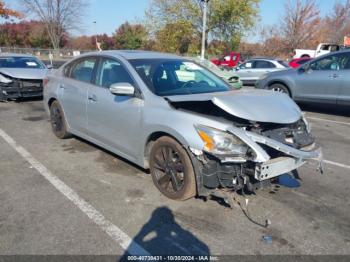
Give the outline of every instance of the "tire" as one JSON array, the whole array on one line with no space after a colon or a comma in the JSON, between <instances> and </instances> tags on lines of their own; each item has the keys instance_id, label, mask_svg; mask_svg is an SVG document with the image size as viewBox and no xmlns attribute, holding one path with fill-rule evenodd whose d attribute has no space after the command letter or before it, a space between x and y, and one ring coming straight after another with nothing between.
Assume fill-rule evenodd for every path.
<instances>
[{"instance_id":1,"label":"tire","mask_svg":"<svg viewBox=\"0 0 350 262\"><path fill-rule=\"evenodd\" d=\"M50 109L50 119L52 130L56 137L63 139L69 138L71 135L67 130L67 126L64 114L62 108L57 100L51 104Z\"/></svg>"},{"instance_id":2,"label":"tire","mask_svg":"<svg viewBox=\"0 0 350 262\"><path fill-rule=\"evenodd\" d=\"M150 154L150 167L153 183L162 194L171 199L181 201L189 199L196 195L196 185L195 172L190 157L184 148L176 141L170 137L164 136L157 140L152 147Z\"/></svg>"},{"instance_id":3,"label":"tire","mask_svg":"<svg viewBox=\"0 0 350 262\"><path fill-rule=\"evenodd\" d=\"M268 88L271 90L277 92L283 93L289 96L290 98L291 96L291 94L287 86L284 85L279 83L277 83L272 85Z\"/></svg>"}]
</instances>

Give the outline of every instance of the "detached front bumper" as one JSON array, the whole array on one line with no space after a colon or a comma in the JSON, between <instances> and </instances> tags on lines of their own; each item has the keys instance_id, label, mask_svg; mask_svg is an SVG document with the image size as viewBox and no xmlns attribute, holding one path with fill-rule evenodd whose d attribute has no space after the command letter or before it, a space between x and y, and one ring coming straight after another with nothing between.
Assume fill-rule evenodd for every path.
<instances>
[{"instance_id":1,"label":"detached front bumper","mask_svg":"<svg viewBox=\"0 0 350 262\"><path fill-rule=\"evenodd\" d=\"M2 100L23 98L30 97L39 97L43 95L43 87L42 80L14 80L12 83L8 84L0 84L0 101Z\"/></svg>"},{"instance_id":2,"label":"detached front bumper","mask_svg":"<svg viewBox=\"0 0 350 262\"><path fill-rule=\"evenodd\" d=\"M231 126L227 131L237 136L249 146L254 153L254 159L242 159L220 158L216 156L212 156L207 154L197 154L197 159L201 168L198 169L199 175L196 180L200 182L198 186L203 186L208 189L223 188L231 188L235 191L247 186L250 189L259 188L259 184L264 185L270 184L270 180L279 176L297 169L303 165L309 160L315 160L319 162L319 171L323 173L323 158L322 149L315 144L299 149L293 147L282 143L264 136L237 128ZM272 150L278 154L268 154Z\"/></svg>"}]
</instances>

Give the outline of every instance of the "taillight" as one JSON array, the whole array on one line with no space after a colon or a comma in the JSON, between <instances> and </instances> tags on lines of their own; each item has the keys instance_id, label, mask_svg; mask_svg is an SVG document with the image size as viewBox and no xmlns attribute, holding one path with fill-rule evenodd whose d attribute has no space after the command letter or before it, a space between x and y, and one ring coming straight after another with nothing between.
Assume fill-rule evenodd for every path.
<instances>
[{"instance_id":1,"label":"taillight","mask_svg":"<svg viewBox=\"0 0 350 262\"><path fill-rule=\"evenodd\" d=\"M44 78L43 81L43 87L44 87L49 83L49 79L48 78Z\"/></svg>"}]
</instances>

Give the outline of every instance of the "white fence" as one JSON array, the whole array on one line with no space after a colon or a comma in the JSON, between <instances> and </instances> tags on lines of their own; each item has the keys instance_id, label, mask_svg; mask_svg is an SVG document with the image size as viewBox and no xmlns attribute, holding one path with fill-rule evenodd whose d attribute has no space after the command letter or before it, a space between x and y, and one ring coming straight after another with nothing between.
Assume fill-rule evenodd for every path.
<instances>
[{"instance_id":1,"label":"white fence","mask_svg":"<svg viewBox=\"0 0 350 262\"><path fill-rule=\"evenodd\" d=\"M55 59L68 59L81 54L84 53L89 52L92 50L87 50L79 51L81 50L63 49L58 50L48 49L29 48L9 47L0 47L0 52L7 53L29 54L30 54L43 58L50 58L50 56Z\"/></svg>"}]
</instances>

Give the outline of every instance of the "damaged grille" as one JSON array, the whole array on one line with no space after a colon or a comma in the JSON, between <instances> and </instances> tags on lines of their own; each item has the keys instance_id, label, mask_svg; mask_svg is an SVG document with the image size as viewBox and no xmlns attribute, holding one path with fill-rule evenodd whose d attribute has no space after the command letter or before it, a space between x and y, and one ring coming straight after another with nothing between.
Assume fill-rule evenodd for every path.
<instances>
[{"instance_id":1,"label":"damaged grille","mask_svg":"<svg viewBox=\"0 0 350 262\"><path fill-rule=\"evenodd\" d=\"M0 85L0 100L13 99L15 99L23 97L33 97L42 96L43 91L43 87L42 80L39 79L35 80L12 79L13 82L5 85Z\"/></svg>"},{"instance_id":2,"label":"damaged grille","mask_svg":"<svg viewBox=\"0 0 350 262\"><path fill-rule=\"evenodd\" d=\"M16 80L19 82L19 86L23 89L28 90L26 91L42 89L42 80Z\"/></svg>"},{"instance_id":3,"label":"damaged grille","mask_svg":"<svg viewBox=\"0 0 350 262\"><path fill-rule=\"evenodd\" d=\"M293 124L288 125L270 124L260 124L256 127L252 128L251 131L255 132L262 135L274 140L292 147L298 149L309 146L315 142L314 137L309 133L308 133L306 125L303 120L299 120L299 121Z\"/></svg>"}]
</instances>

